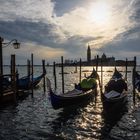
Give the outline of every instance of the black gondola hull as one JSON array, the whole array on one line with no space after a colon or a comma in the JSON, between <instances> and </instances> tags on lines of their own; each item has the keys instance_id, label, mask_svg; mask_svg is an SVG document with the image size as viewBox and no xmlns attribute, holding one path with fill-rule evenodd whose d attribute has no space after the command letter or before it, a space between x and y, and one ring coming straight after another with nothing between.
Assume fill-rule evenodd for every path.
<instances>
[{"instance_id":1,"label":"black gondola hull","mask_svg":"<svg viewBox=\"0 0 140 140\"><path fill-rule=\"evenodd\" d=\"M45 75L44 73L39 76L34 78L33 77L33 82L30 77L27 76L23 78L18 79L17 83L18 87L18 89L22 89L27 90L31 89L32 87L35 88L40 82Z\"/></svg>"},{"instance_id":2,"label":"black gondola hull","mask_svg":"<svg viewBox=\"0 0 140 140\"><path fill-rule=\"evenodd\" d=\"M113 113L111 114L116 113L117 113L121 111L126 107L127 101L127 94L124 95L116 98L109 98L111 99L106 98L104 94L102 94L101 97L102 102L104 111L108 113Z\"/></svg>"},{"instance_id":3,"label":"black gondola hull","mask_svg":"<svg viewBox=\"0 0 140 140\"><path fill-rule=\"evenodd\" d=\"M51 103L54 109L64 108L69 106L81 104L88 101L93 98L96 92L97 92L95 88L94 90L90 90L85 92L83 92L80 94L73 96L68 95L70 96L68 97L61 95L62 96L54 94L51 90L50 95Z\"/></svg>"},{"instance_id":4,"label":"black gondola hull","mask_svg":"<svg viewBox=\"0 0 140 140\"><path fill-rule=\"evenodd\" d=\"M115 68L114 74L113 75L109 82L106 84L104 93L101 94L101 98L103 106L104 112L107 112L109 114L115 114L121 112L125 107L126 109L127 97L128 94L127 89L127 85L126 81L122 78L122 74Z\"/></svg>"}]
</instances>

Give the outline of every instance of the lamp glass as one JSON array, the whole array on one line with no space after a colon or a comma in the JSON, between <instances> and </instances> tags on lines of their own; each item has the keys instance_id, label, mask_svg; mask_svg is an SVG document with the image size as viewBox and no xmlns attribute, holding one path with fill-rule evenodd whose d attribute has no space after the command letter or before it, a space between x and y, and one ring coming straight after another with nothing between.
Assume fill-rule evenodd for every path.
<instances>
[{"instance_id":1,"label":"lamp glass","mask_svg":"<svg viewBox=\"0 0 140 140\"><path fill-rule=\"evenodd\" d=\"M16 42L15 43L14 41L13 46L15 49L19 49L20 47L20 43Z\"/></svg>"}]
</instances>

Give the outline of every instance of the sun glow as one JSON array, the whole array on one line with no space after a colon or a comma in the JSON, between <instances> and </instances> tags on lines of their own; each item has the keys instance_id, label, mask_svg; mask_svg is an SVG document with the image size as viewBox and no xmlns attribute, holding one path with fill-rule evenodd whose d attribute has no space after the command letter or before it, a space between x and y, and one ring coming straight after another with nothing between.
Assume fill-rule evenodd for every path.
<instances>
[{"instance_id":1,"label":"sun glow","mask_svg":"<svg viewBox=\"0 0 140 140\"><path fill-rule=\"evenodd\" d=\"M91 21L97 24L105 24L109 22L110 14L111 14L110 10L109 5L106 4L108 3L100 2L96 2L98 3L94 3L91 7L90 10L89 17Z\"/></svg>"}]
</instances>

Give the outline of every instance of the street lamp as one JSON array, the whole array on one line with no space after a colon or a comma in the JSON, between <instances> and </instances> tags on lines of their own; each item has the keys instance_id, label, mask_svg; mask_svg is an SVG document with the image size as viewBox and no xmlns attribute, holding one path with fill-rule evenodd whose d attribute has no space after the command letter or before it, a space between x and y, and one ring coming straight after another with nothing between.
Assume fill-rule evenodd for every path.
<instances>
[{"instance_id":1,"label":"street lamp","mask_svg":"<svg viewBox=\"0 0 140 140\"><path fill-rule=\"evenodd\" d=\"M20 48L20 43L17 43L19 42L15 39L12 40L8 42L4 43L4 40L1 36L0 38L0 75L3 75L3 53L2 48L9 46L12 42L13 43L13 47L16 49Z\"/></svg>"}]
</instances>

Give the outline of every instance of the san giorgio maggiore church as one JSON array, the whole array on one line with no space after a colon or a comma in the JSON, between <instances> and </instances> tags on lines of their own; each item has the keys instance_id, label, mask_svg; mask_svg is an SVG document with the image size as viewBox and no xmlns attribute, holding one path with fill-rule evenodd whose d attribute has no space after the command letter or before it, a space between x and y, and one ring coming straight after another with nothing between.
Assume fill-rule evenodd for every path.
<instances>
[{"instance_id":1,"label":"san giorgio maggiore church","mask_svg":"<svg viewBox=\"0 0 140 140\"><path fill-rule=\"evenodd\" d=\"M92 66L97 64L97 58L98 60L98 64L100 65L101 64L101 60L102 60L102 64L105 65L115 65L115 58L113 57L107 57L104 52L101 57L99 55L95 56L94 55L94 59L92 59L91 50L90 46L88 44L87 51L87 60L86 61L82 61L81 64L84 66ZM78 65L79 62L78 61L74 61L69 59L65 59L65 63L63 64L68 65L75 65L77 63Z\"/></svg>"},{"instance_id":2,"label":"san giorgio maggiore church","mask_svg":"<svg viewBox=\"0 0 140 140\"><path fill-rule=\"evenodd\" d=\"M116 66L114 65L118 66L122 66L126 65L126 60L115 60L115 57L111 56L113 57L107 57L105 53L104 53L100 56L98 55L94 56L93 60L92 58L90 45L88 45L87 50L87 59L86 61L82 61L81 64L81 65L86 66L90 66L97 65L97 61L99 66L100 64L101 66L101 62L103 66ZM70 66L71 65L76 65L80 62L76 60L65 59L65 63L63 64L68 65ZM129 61L127 61L128 65L130 66L134 65L133 63L135 62L132 60Z\"/></svg>"},{"instance_id":3,"label":"san giorgio maggiore church","mask_svg":"<svg viewBox=\"0 0 140 140\"><path fill-rule=\"evenodd\" d=\"M87 61L83 63L87 64L86 63L88 64L86 65L95 65L97 63L97 59L99 64L100 64L102 60L103 65L115 65L115 57L111 56L113 57L107 57L105 53L101 54L103 55L101 56L98 55L93 58L95 59L92 59L91 50L90 46L88 44L87 53Z\"/></svg>"}]
</instances>

